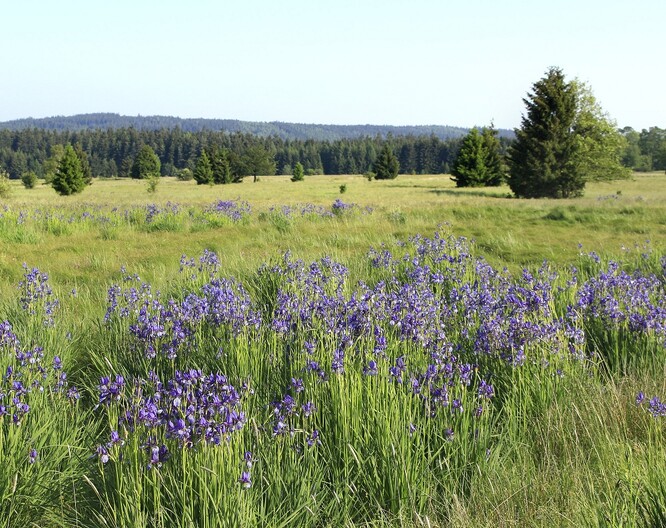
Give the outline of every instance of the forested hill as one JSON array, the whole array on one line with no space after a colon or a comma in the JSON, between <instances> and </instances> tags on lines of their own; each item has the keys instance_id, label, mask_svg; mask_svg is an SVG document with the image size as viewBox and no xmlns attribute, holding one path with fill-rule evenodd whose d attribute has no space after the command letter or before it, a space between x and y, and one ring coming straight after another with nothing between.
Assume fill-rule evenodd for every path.
<instances>
[{"instance_id":1,"label":"forested hill","mask_svg":"<svg viewBox=\"0 0 666 528\"><path fill-rule=\"evenodd\" d=\"M287 140L301 140L332 141L365 137L385 137L390 134L394 136L434 136L443 140L461 137L468 132L468 128L435 125L429 126L350 125L332 125L277 122L256 122L224 119L182 118L167 116L127 116L111 113L96 113L71 116L59 116L35 119L31 118L0 122L0 129L7 129L16 131L34 128L57 131L78 131L98 129L112 129L133 128L139 130L155 130L179 128L186 132L212 131L237 132L265 137L272 136ZM499 137L513 137L513 130L498 130Z\"/></svg>"}]
</instances>

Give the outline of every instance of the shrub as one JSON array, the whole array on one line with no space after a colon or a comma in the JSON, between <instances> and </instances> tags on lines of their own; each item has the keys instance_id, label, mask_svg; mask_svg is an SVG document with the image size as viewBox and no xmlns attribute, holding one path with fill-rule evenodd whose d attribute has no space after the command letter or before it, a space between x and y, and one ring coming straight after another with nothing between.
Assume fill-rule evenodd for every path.
<instances>
[{"instance_id":1,"label":"shrub","mask_svg":"<svg viewBox=\"0 0 666 528\"><path fill-rule=\"evenodd\" d=\"M157 189L157 187L160 182L160 176L159 176L155 174L151 174L147 179L147 189L148 193L155 193Z\"/></svg>"},{"instance_id":2,"label":"shrub","mask_svg":"<svg viewBox=\"0 0 666 528\"><path fill-rule=\"evenodd\" d=\"M182 168L184 169L177 170L175 174L176 177L178 181L189 181L193 180L193 174L191 169L187 168Z\"/></svg>"},{"instance_id":3,"label":"shrub","mask_svg":"<svg viewBox=\"0 0 666 528\"><path fill-rule=\"evenodd\" d=\"M36 185L38 179L36 174L31 171L23 173L21 177L21 181L26 189L33 189Z\"/></svg>"},{"instance_id":4,"label":"shrub","mask_svg":"<svg viewBox=\"0 0 666 528\"><path fill-rule=\"evenodd\" d=\"M296 182L303 181L304 179L304 170L302 164L299 162L297 162L294 167L293 170L293 174L291 180L292 182Z\"/></svg>"}]
</instances>

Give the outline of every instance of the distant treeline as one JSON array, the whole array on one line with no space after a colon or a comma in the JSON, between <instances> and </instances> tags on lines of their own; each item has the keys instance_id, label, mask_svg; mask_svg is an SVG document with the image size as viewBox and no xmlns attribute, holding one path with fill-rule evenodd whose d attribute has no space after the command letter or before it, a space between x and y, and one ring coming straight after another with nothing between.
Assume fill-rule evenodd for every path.
<instances>
[{"instance_id":1,"label":"distant treeline","mask_svg":"<svg viewBox=\"0 0 666 528\"><path fill-rule=\"evenodd\" d=\"M300 139L286 139L277 135L259 135L249 132L225 132L206 129L190 132L179 127L151 129L123 128L94 128L94 119L90 128L78 130L53 130L38 128L0 129L0 170L6 170L12 179L17 179L27 172L33 172L40 178L54 165L47 162L58 152L58 147L69 143L80 148L87 156L94 177L125 177L130 175L132 165L141 146L149 145L160 158L162 175L173 176L186 167L193 171L203 150L213 152L224 149L237 156L241 156L252 147L261 146L274 158L277 174L290 174L296 163L300 163L307 174L362 174L372 170L376 158L384 145L388 144L398 158L401 173L428 174L449 173L456 159L463 135L442 139L434 134L426 135L366 135L361 137L330 140ZM621 130L626 141L623 165L636 170L666 170L666 129L655 127L639 132L627 127ZM505 153L512 139L499 131L501 154Z\"/></svg>"},{"instance_id":2,"label":"distant treeline","mask_svg":"<svg viewBox=\"0 0 666 528\"><path fill-rule=\"evenodd\" d=\"M385 137L390 134L394 136L427 136L434 135L440 139L458 138L466 134L470 129L458 127L433 125L425 126L353 125L335 125L274 122L257 122L223 119L187 119L169 116L126 116L110 113L96 113L71 116L60 116L36 119L31 118L9 121L0 123L0 129L23 130L35 128L58 131L79 131L97 129L105 130L110 129L133 128L140 130L155 130L179 128L186 132L199 132L204 130L220 132L251 134L264 137L274 136L283 139L334 141L342 139L355 139L368 136L373 137L378 135ZM513 132L509 130L498 130L499 136L513 137Z\"/></svg>"},{"instance_id":3,"label":"distant treeline","mask_svg":"<svg viewBox=\"0 0 666 528\"><path fill-rule=\"evenodd\" d=\"M276 136L262 137L247 133L231 133L209 131L187 132L180 129L138 130L134 128L73 131L55 131L32 128L17 131L0 130L0 168L4 167L13 179L19 178L26 172L34 172L40 177L44 176L48 166L46 162L55 153L54 146L69 144L78 145L86 153L94 177L129 177L134 159L142 145L149 145L160 158L162 175L172 176L185 167L193 170L202 151L213 152L223 148L241 157L248 148L260 145L274 158L277 174L290 174L296 163L300 162L307 174L362 174L372 170L373 164L384 144L388 143L399 159L401 173L448 173L459 148L461 138L440 139L435 136L379 136L327 141L282 139ZM500 139L505 149L508 144L508 139Z\"/></svg>"},{"instance_id":4,"label":"distant treeline","mask_svg":"<svg viewBox=\"0 0 666 528\"><path fill-rule=\"evenodd\" d=\"M623 165L638 171L659 171L666 170L666 130L658 127L651 127L648 129L643 129L640 133L629 127L625 127L620 130L626 141L625 152L622 159Z\"/></svg>"}]
</instances>

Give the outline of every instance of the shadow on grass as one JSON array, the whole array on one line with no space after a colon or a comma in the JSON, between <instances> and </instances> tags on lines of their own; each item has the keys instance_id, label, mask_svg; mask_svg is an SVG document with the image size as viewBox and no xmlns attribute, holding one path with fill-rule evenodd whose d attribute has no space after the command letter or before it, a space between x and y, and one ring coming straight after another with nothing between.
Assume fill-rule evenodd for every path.
<instances>
[{"instance_id":1,"label":"shadow on grass","mask_svg":"<svg viewBox=\"0 0 666 528\"><path fill-rule=\"evenodd\" d=\"M491 198L512 199L513 197L510 193L497 191L498 192L491 192L479 190L470 190L448 189L433 189L428 191L437 195L464 196L486 197Z\"/></svg>"}]
</instances>

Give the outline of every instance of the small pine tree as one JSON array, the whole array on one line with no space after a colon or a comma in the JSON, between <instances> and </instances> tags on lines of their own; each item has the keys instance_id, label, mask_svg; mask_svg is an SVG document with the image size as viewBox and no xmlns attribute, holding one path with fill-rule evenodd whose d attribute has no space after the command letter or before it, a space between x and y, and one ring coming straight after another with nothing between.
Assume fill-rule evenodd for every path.
<instances>
[{"instance_id":1,"label":"small pine tree","mask_svg":"<svg viewBox=\"0 0 666 528\"><path fill-rule=\"evenodd\" d=\"M394 179L397 177L399 170L399 161L387 143L385 143L380 153L375 162L373 170L375 174L375 179L379 180L388 179Z\"/></svg>"},{"instance_id":2,"label":"small pine tree","mask_svg":"<svg viewBox=\"0 0 666 528\"><path fill-rule=\"evenodd\" d=\"M213 184L224 184L231 183L233 178L232 177L231 168L228 155L226 150L220 149L216 154L209 157L211 167Z\"/></svg>"},{"instance_id":3,"label":"small pine tree","mask_svg":"<svg viewBox=\"0 0 666 528\"><path fill-rule=\"evenodd\" d=\"M204 149L197 161L194 172L194 178L198 185L209 184L214 184L213 173L211 163L209 157Z\"/></svg>"},{"instance_id":4,"label":"small pine tree","mask_svg":"<svg viewBox=\"0 0 666 528\"><path fill-rule=\"evenodd\" d=\"M457 187L478 187L486 185L488 178L487 154L483 138L477 129L473 128L463 139L460 149L455 161L451 172L453 176L451 179L455 182Z\"/></svg>"},{"instance_id":5,"label":"small pine tree","mask_svg":"<svg viewBox=\"0 0 666 528\"><path fill-rule=\"evenodd\" d=\"M478 129L474 128L463 138L461 146L451 171L452 175L457 187L499 186L504 180L504 171L499 141L497 137L497 132L492 125L488 127L484 127L479 134Z\"/></svg>"},{"instance_id":6,"label":"small pine tree","mask_svg":"<svg viewBox=\"0 0 666 528\"><path fill-rule=\"evenodd\" d=\"M293 174L291 178L292 183L293 182L297 182L305 180L304 179L304 170L303 165L299 162L297 162L294 166L293 170Z\"/></svg>"},{"instance_id":7,"label":"small pine tree","mask_svg":"<svg viewBox=\"0 0 666 528\"><path fill-rule=\"evenodd\" d=\"M131 169L131 177L137 179L145 179L153 175L160 176L161 167L160 160L152 148L148 145L143 145L139 151L135 159Z\"/></svg>"},{"instance_id":8,"label":"small pine tree","mask_svg":"<svg viewBox=\"0 0 666 528\"><path fill-rule=\"evenodd\" d=\"M498 137L498 131L491 122L490 127L484 127L481 134L486 154L486 165L487 173L486 186L498 186L504 183L506 179L506 170L501 150L501 146Z\"/></svg>"},{"instance_id":9,"label":"small pine tree","mask_svg":"<svg viewBox=\"0 0 666 528\"><path fill-rule=\"evenodd\" d=\"M51 184L58 194L63 195L69 195L81 192L86 187L85 176L82 169L80 160L72 146L69 143L65 148L57 169L52 179Z\"/></svg>"}]
</instances>

